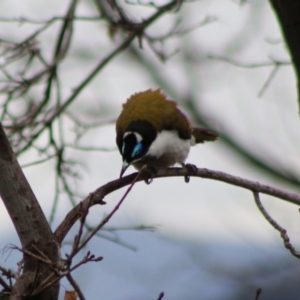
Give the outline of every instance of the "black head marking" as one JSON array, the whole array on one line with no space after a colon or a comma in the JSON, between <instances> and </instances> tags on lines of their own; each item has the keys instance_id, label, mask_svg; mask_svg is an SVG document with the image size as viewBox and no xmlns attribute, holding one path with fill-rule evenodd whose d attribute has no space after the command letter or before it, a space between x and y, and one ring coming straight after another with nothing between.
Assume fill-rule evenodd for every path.
<instances>
[{"instance_id":1,"label":"black head marking","mask_svg":"<svg viewBox=\"0 0 300 300\"><path fill-rule=\"evenodd\" d=\"M140 158L144 155L145 149L142 142L137 134L133 132L126 132L126 134L124 138L123 137L122 152L123 160L130 164L131 162Z\"/></svg>"},{"instance_id":2,"label":"black head marking","mask_svg":"<svg viewBox=\"0 0 300 300\"><path fill-rule=\"evenodd\" d=\"M121 148L121 153L125 161L130 164L134 161L139 160L146 154L150 146L155 139L157 134L153 126L147 121L136 120L130 123L124 135L123 136L123 140Z\"/></svg>"}]
</instances>

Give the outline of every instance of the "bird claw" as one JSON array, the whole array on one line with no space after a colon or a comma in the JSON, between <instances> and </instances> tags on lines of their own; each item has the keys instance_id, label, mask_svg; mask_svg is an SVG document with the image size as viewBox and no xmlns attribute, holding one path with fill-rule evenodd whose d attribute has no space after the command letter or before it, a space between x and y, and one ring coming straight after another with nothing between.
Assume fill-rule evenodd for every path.
<instances>
[{"instance_id":1,"label":"bird claw","mask_svg":"<svg viewBox=\"0 0 300 300\"><path fill-rule=\"evenodd\" d=\"M189 183L190 179L190 176L186 175L184 177L185 183Z\"/></svg>"},{"instance_id":2,"label":"bird claw","mask_svg":"<svg viewBox=\"0 0 300 300\"><path fill-rule=\"evenodd\" d=\"M182 164L183 168L184 168L193 173L196 173L198 169L196 165L192 164ZM185 182L188 183L189 183L190 179L190 176L186 175L184 177Z\"/></svg>"},{"instance_id":3,"label":"bird claw","mask_svg":"<svg viewBox=\"0 0 300 300\"><path fill-rule=\"evenodd\" d=\"M148 178L144 180L147 185L149 185L153 182L153 178Z\"/></svg>"},{"instance_id":4,"label":"bird claw","mask_svg":"<svg viewBox=\"0 0 300 300\"><path fill-rule=\"evenodd\" d=\"M190 163L184 165L184 167L190 171L194 173L196 173L198 169L196 165L192 164L188 164Z\"/></svg>"},{"instance_id":5,"label":"bird claw","mask_svg":"<svg viewBox=\"0 0 300 300\"><path fill-rule=\"evenodd\" d=\"M142 169L142 173L143 171L146 176L146 179L144 179L145 183L148 185L152 183L153 181L153 175L156 175L157 173L157 169L153 168L154 167L144 166Z\"/></svg>"}]
</instances>

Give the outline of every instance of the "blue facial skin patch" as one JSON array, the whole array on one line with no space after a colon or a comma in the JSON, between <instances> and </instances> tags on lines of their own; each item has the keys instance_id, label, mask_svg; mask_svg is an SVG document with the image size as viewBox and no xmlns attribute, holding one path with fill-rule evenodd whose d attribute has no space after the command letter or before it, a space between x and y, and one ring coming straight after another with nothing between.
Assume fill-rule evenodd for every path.
<instances>
[{"instance_id":1,"label":"blue facial skin patch","mask_svg":"<svg viewBox=\"0 0 300 300\"><path fill-rule=\"evenodd\" d=\"M121 148L122 154L124 154L125 150L125 143L123 143L122 150Z\"/></svg>"},{"instance_id":2,"label":"blue facial skin patch","mask_svg":"<svg viewBox=\"0 0 300 300\"><path fill-rule=\"evenodd\" d=\"M135 146L132 153L131 158L133 158L138 155L142 152L143 147L142 143L139 143L136 145Z\"/></svg>"}]
</instances>

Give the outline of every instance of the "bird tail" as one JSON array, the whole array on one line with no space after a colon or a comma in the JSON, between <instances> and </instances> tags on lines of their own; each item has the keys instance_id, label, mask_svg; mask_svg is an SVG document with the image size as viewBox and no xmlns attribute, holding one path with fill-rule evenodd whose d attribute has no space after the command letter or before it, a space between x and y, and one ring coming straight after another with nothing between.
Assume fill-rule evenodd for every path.
<instances>
[{"instance_id":1,"label":"bird tail","mask_svg":"<svg viewBox=\"0 0 300 300\"><path fill-rule=\"evenodd\" d=\"M217 140L219 136L218 135L217 133L211 130L204 128L200 128L194 127L192 130L192 135L194 138L195 143L203 143L209 141L213 141Z\"/></svg>"}]
</instances>

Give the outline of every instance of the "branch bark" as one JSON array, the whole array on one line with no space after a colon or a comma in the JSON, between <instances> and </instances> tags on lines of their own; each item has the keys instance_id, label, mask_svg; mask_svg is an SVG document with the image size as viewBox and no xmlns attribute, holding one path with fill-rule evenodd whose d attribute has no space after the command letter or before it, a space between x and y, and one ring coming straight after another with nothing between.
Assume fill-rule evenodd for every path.
<instances>
[{"instance_id":1,"label":"branch bark","mask_svg":"<svg viewBox=\"0 0 300 300\"><path fill-rule=\"evenodd\" d=\"M34 247L35 246L54 262L58 262L59 258L59 245L52 232L37 200L18 163L0 122L0 172L1 176L0 185L0 195L12 220L20 240L23 249L30 251L35 252ZM12 299L19 299L29 292L29 285L33 286L38 283L49 274L48 266L44 266L28 255L24 254L23 258L24 262L24 268L23 273L19 278L13 288L11 295ZM34 299L56 299L58 292L58 286L56 286Z\"/></svg>"}]
</instances>

